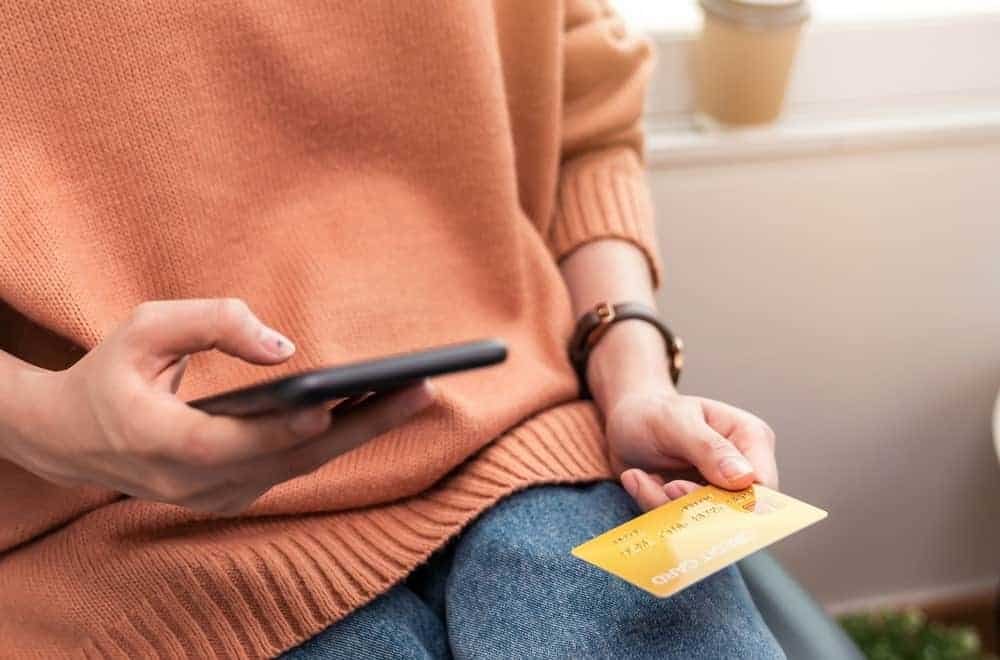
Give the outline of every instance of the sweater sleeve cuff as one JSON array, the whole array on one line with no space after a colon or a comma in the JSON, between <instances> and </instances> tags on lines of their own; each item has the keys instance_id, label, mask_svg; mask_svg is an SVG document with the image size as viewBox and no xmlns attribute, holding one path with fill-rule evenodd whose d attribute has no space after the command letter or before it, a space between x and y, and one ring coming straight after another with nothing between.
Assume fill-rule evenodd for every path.
<instances>
[{"instance_id":1,"label":"sweater sleeve cuff","mask_svg":"<svg viewBox=\"0 0 1000 660\"><path fill-rule=\"evenodd\" d=\"M642 166L634 149L620 147L587 154L564 163L560 174L554 219L550 229L549 242L557 260L561 260L585 243L600 239L612 238L627 241L639 248L647 259L654 288L660 285L661 270L652 205Z\"/></svg>"}]
</instances>

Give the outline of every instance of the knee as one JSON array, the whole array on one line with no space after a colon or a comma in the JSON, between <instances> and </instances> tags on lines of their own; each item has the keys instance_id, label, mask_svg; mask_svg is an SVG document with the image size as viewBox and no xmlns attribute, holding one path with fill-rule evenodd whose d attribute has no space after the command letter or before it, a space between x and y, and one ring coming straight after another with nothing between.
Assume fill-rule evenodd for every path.
<instances>
[{"instance_id":1,"label":"knee","mask_svg":"<svg viewBox=\"0 0 1000 660\"><path fill-rule=\"evenodd\" d=\"M605 657L623 654L638 657L781 658L782 654L753 605L738 572L731 567L670 598L661 600L570 555L572 547L635 516L631 500L616 484L604 483L586 487L545 487L527 490L504 501L473 524L458 541L446 589L448 628L453 645L511 651L515 639L518 651L536 657ZM475 631L470 639L462 639L463 631Z\"/></svg>"}]
</instances>

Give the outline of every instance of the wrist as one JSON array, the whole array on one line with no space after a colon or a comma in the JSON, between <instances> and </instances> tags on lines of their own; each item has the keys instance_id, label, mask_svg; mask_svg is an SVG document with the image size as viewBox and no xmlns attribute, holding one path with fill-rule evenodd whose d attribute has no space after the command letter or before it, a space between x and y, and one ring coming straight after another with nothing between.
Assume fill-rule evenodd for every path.
<instances>
[{"instance_id":1,"label":"wrist","mask_svg":"<svg viewBox=\"0 0 1000 660\"><path fill-rule=\"evenodd\" d=\"M21 451L32 436L37 436L42 420L40 401L52 400L44 394L55 373L28 366L15 365L11 366L3 365L5 369L4 377L5 385L0 406L0 459L18 463Z\"/></svg>"},{"instance_id":2,"label":"wrist","mask_svg":"<svg viewBox=\"0 0 1000 660\"><path fill-rule=\"evenodd\" d=\"M663 337L655 327L641 320L631 319L614 324L591 351L587 365L587 384L599 408L606 413L624 396L641 392L659 391L676 392L670 377L668 356Z\"/></svg>"}]
</instances>

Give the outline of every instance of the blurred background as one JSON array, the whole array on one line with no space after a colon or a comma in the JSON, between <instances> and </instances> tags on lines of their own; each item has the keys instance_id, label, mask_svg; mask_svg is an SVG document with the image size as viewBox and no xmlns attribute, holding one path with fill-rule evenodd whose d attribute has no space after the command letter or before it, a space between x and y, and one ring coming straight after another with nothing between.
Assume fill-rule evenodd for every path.
<instances>
[{"instance_id":1,"label":"blurred background","mask_svg":"<svg viewBox=\"0 0 1000 660\"><path fill-rule=\"evenodd\" d=\"M991 617L1000 566L1000 469L990 427L1000 382L1000 2L983 0L813 0L809 19L777 46L754 42L760 61L748 63L739 36L710 34L703 15L728 11L723 3L614 1L631 26L651 36L658 51L658 68L649 97L647 157L666 268L660 308L688 345L684 390L743 405L768 420L778 433L782 490L830 511L828 520L775 546L774 554L833 613L916 606L944 617ZM777 119L742 124L739 118L717 116L766 99L720 98L717 90L739 88L739 77L772 82L785 57L789 72ZM708 75L698 67L698 58L716 58Z\"/></svg>"}]
</instances>

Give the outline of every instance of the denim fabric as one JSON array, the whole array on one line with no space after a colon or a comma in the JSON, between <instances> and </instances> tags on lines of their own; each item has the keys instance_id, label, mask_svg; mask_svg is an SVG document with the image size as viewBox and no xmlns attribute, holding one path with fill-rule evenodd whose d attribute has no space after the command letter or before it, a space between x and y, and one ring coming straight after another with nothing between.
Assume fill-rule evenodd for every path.
<instances>
[{"instance_id":1,"label":"denim fabric","mask_svg":"<svg viewBox=\"0 0 1000 660\"><path fill-rule=\"evenodd\" d=\"M755 608L737 569L730 567L669 598L660 600L569 555L572 547L631 518L638 513L628 495L616 484L606 482L587 486L541 486L522 491L499 502L405 581L285 655L295 660L361 658L365 660L435 658L656 658L765 659L785 657Z\"/></svg>"}]
</instances>

